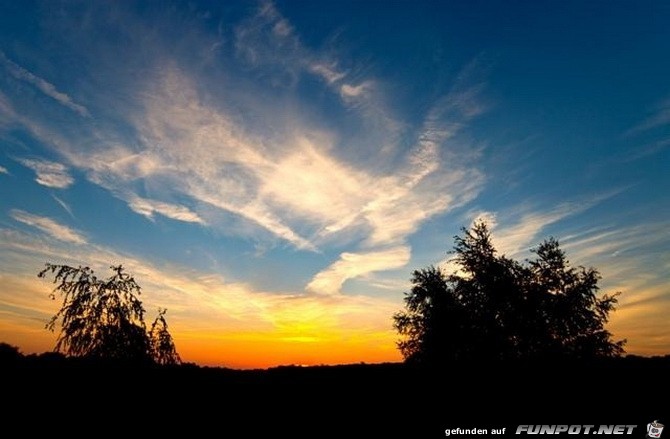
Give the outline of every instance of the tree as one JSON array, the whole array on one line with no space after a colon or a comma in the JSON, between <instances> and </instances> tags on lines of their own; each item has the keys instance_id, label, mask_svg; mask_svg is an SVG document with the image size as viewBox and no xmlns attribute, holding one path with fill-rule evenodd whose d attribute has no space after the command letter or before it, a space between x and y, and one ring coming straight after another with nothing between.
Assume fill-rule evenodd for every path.
<instances>
[{"instance_id":1,"label":"tree","mask_svg":"<svg viewBox=\"0 0 670 439\"><path fill-rule=\"evenodd\" d=\"M598 297L598 272L592 268L571 268L557 240L551 239L544 242L534 251L536 258L523 264L504 256L498 256L492 242L490 233L485 223L477 223L469 230L463 228L463 236L455 236L454 261L460 271L448 275L438 268L431 266L413 273L411 291L405 295L405 310L394 315L394 325L401 336L398 346L406 360L434 364L453 360L512 359L559 357L585 358L618 356L622 354L625 341L613 342L612 336L604 327L617 302L616 295Z\"/></svg>"},{"instance_id":2,"label":"tree","mask_svg":"<svg viewBox=\"0 0 670 439\"><path fill-rule=\"evenodd\" d=\"M168 330L168 325L165 317L166 309L159 309L158 315L152 324L149 334L150 345L154 360L157 364L164 365L174 365L182 363L177 351L172 337Z\"/></svg>"},{"instance_id":3,"label":"tree","mask_svg":"<svg viewBox=\"0 0 670 439\"><path fill-rule=\"evenodd\" d=\"M46 268L37 275L42 278L53 273L55 287L50 296L54 301L59 294L64 299L60 309L45 326L53 332L60 326L60 330L54 351L66 353L71 356L136 363L178 363L179 359L167 327L164 315L166 311L162 309L148 334L144 320L145 310L138 297L142 290L133 277L124 271L122 265L110 267L114 275L106 279L99 279L89 267L75 267L47 263ZM171 343L155 343L154 337L165 340Z\"/></svg>"}]
</instances>

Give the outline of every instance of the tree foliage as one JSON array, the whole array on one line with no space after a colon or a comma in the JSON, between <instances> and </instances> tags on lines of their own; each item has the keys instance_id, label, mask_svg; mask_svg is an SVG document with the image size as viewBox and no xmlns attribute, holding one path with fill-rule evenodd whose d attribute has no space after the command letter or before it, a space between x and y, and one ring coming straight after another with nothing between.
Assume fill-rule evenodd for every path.
<instances>
[{"instance_id":1,"label":"tree foliage","mask_svg":"<svg viewBox=\"0 0 670 439\"><path fill-rule=\"evenodd\" d=\"M448 275L434 266L413 272L411 292L405 294L405 310L394 315L394 326L402 337L398 345L406 360L432 364L453 360L547 358L563 357L580 358L609 357L622 355L625 341L614 342L611 335L604 327L617 302L616 295L598 295L600 274L593 268L571 267L556 239L545 240L534 252L536 257L524 264L503 256L498 256L492 242L490 233L485 223L476 223L471 230L463 229L464 235L455 237L454 260L460 271Z\"/></svg>"},{"instance_id":2,"label":"tree foliage","mask_svg":"<svg viewBox=\"0 0 670 439\"><path fill-rule=\"evenodd\" d=\"M126 273L121 265L109 267L114 274L106 279L99 279L89 267L75 267L47 263L46 268L39 273L39 277L43 278L52 273L56 285L50 296L54 301L59 295L63 301L62 306L46 325L47 329L54 331L60 328L55 348L55 352L62 352L70 356L138 363L174 364L180 362L164 317L166 310L159 310L159 315L148 333L144 320L145 310L140 300L141 288L130 274Z\"/></svg>"},{"instance_id":3,"label":"tree foliage","mask_svg":"<svg viewBox=\"0 0 670 439\"><path fill-rule=\"evenodd\" d=\"M164 365L173 365L181 363L180 357L177 351L172 337L168 330L168 325L165 317L166 309L159 309L158 315L152 324L149 334L150 345L154 360L157 364Z\"/></svg>"}]
</instances>

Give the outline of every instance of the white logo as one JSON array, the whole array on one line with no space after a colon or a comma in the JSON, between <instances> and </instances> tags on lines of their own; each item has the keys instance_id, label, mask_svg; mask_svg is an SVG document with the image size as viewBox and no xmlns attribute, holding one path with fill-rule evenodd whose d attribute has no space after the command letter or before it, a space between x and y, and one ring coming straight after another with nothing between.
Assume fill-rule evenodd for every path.
<instances>
[{"instance_id":1,"label":"white logo","mask_svg":"<svg viewBox=\"0 0 670 439\"><path fill-rule=\"evenodd\" d=\"M659 423L656 420L651 423L647 424L647 437L657 439L655 438L660 438L664 427L664 425Z\"/></svg>"}]
</instances>

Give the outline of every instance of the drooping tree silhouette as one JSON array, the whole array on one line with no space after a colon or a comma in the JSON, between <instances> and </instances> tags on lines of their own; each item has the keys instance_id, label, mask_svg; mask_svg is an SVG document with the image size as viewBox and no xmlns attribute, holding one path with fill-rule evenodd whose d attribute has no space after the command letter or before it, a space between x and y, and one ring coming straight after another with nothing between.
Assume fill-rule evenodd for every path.
<instances>
[{"instance_id":1,"label":"drooping tree silhouette","mask_svg":"<svg viewBox=\"0 0 670 439\"><path fill-rule=\"evenodd\" d=\"M172 337L168 330L168 325L165 317L166 309L159 309L158 315L152 324L149 333L149 337L153 358L156 363L162 365L175 365L181 363L180 357L177 351Z\"/></svg>"},{"instance_id":2,"label":"drooping tree silhouette","mask_svg":"<svg viewBox=\"0 0 670 439\"><path fill-rule=\"evenodd\" d=\"M560 357L579 358L612 357L622 355L625 341L612 342L612 335L604 327L617 302L616 295L598 297L598 272L592 268L572 268L556 240L548 239L534 250L536 258L523 264L504 256L498 256L486 224L481 222L474 225L471 230L463 229L464 236L455 236L454 261L459 268L458 272L447 274L433 266L413 272L411 292L405 294L405 310L394 315L394 326L402 337L397 345L406 360L429 364L435 364L456 360L551 358Z\"/></svg>"},{"instance_id":3,"label":"drooping tree silhouette","mask_svg":"<svg viewBox=\"0 0 670 439\"><path fill-rule=\"evenodd\" d=\"M47 263L46 268L37 275L42 278L53 273L55 287L49 297L55 300L57 295L62 296L63 303L60 309L45 326L54 332L59 326L60 330L54 350L71 356L136 363L146 363L171 364L180 363L164 317L166 310L162 309L148 334L144 320L145 309L138 297L142 290L133 277L124 271L122 265L110 267L114 275L106 279L99 279L89 267L75 267Z\"/></svg>"}]
</instances>

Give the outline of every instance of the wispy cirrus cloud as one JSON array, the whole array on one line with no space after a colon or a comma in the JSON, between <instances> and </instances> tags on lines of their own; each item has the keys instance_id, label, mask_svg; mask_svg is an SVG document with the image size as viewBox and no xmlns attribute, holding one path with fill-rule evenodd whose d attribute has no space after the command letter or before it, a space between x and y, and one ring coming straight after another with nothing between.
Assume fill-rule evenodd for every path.
<instances>
[{"instance_id":1,"label":"wispy cirrus cloud","mask_svg":"<svg viewBox=\"0 0 670 439\"><path fill-rule=\"evenodd\" d=\"M620 292L618 308L611 316L610 330L617 336L623 333L628 340L626 348L630 352L643 352L661 355L667 353L667 346L670 341L670 332L666 325L670 304L667 293L667 273L670 266L666 250L670 244L670 237L666 232L670 224L666 221L653 221L643 225L620 226L604 224L591 229L576 230L559 237L561 245L574 265L595 266L602 275L601 287L605 293Z\"/></svg>"},{"instance_id":2,"label":"wispy cirrus cloud","mask_svg":"<svg viewBox=\"0 0 670 439\"><path fill-rule=\"evenodd\" d=\"M665 127L670 127L670 97L656 106L652 114L642 121L625 132L625 136L639 136L647 132ZM623 161L632 161L651 156L670 149L670 137L666 135L633 150L623 157Z\"/></svg>"},{"instance_id":3,"label":"wispy cirrus cloud","mask_svg":"<svg viewBox=\"0 0 670 439\"><path fill-rule=\"evenodd\" d=\"M204 221L194 212L184 206L143 198L132 194L128 202L129 207L134 211L150 219L153 219L153 215L157 213L169 218L180 221L187 222L204 224Z\"/></svg>"},{"instance_id":4,"label":"wispy cirrus cloud","mask_svg":"<svg viewBox=\"0 0 670 439\"><path fill-rule=\"evenodd\" d=\"M52 194L52 198L73 218L75 218L74 214L71 208L68 204L58 197L56 195Z\"/></svg>"},{"instance_id":5,"label":"wispy cirrus cloud","mask_svg":"<svg viewBox=\"0 0 670 439\"><path fill-rule=\"evenodd\" d=\"M71 158L78 166L90 168L92 180L116 190L128 190L127 184L138 179L172 181L174 190L192 199L242 217L303 249L311 249L341 233L369 230L367 246L399 244L423 222L434 215L464 203L476 194L483 180L481 174L474 168L451 162L452 171L438 175L436 171L441 168L440 149L445 138L434 135L428 138L424 133L398 166L386 173L365 169L332 154L333 136L304 126L278 137L269 137L251 132L224 109L211 107L201 102L190 79L177 69L166 69L159 83L144 103L146 110L142 118L137 118L136 127L146 147L139 153L120 146L112 146L91 154L76 153ZM146 203L135 202L130 207L142 214L148 213ZM311 240L297 233L298 229L310 231ZM431 128L440 125L435 116Z\"/></svg>"},{"instance_id":6,"label":"wispy cirrus cloud","mask_svg":"<svg viewBox=\"0 0 670 439\"><path fill-rule=\"evenodd\" d=\"M0 62L14 78L30 84L48 96L64 106L84 117L91 117L87 108L77 103L68 95L56 89L55 86L44 79L32 73L14 62L7 57L4 52L0 51Z\"/></svg>"},{"instance_id":7,"label":"wispy cirrus cloud","mask_svg":"<svg viewBox=\"0 0 670 439\"><path fill-rule=\"evenodd\" d=\"M500 253L513 257L525 256L531 248L537 246L542 239L547 238L541 234L546 228L565 219L582 213L621 192L621 190L615 190L610 192L576 201L563 203L557 206L545 209L522 206L512 212L504 212L500 213L485 211L476 212L472 216L472 223L483 222L487 224L492 232L493 244Z\"/></svg>"},{"instance_id":8,"label":"wispy cirrus cloud","mask_svg":"<svg viewBox=\"0 0 670 439\"><path fill-rule=\"evenodd\" d=\"M308 65L308 69L313 73L323 78L328 84L332 84L338 82L346 76L346 73L338 71L336 62L332 61L329 63L316 61Z\"/></svg>"},{"instance_id":9,"label":"wispy cirrus cloud","mask_svg":"<svg viewBox=\"0 0 670 439\"><path fill-rule=\"evenodd\" d=\"M476 156L456 138L486 107L482 98L484 82L473 80L473 66L466 66L455 86L428 108L419 127L404 121L392 110L393 89L378 78L366 77L345 67L347 62L304 45L293 25L270 2L266 2L235 28L233 43L237 59L244 62L246 76L258 75L260 84L250 85L241 78L242 98L231 88L227 99L209 100L198 72L188 70L174 53L165 53L147 61L145 81L132 83L132 105L120 105L116 117L124 123L122 134L116 127L75 125L70 133L57 135L48 122L14 116L38 138L49 144L74 167L84 171L90 181L105 188L139 214L148 217L158 214L177 220L222 228L220 217L237 219L246 225L235 230L259 240L279 239L300 250L316 251L335 242L348 248L338 254L381 254L391 248L410 249L406 240L428 220L468 203L478 195L486 179L477 167ZM327 115L318 113L309 116L296 96L258 101L251 97L264 94L265 86L291 89L305 75L320 78L319 85L336 97L343 108L360 116L360 126L352 131L329 125ZM343 266L338 258L324 267L322 273L340 273ZM392 268L408 262L405 252L397 260L378 258ZM366 274L352 271L341 282ZM169 201L177 199L186 201L180 206ZM379 261L373 271L383 271Z\"/></svg>"},{"instance_id":10,"label":"wispy cirrus cloud","mask_svg":"<svg viewBox=\"0 0 670 439\"><path fill-rule=\"evenodd\" d=\"M236 27L235 37L235 46L238 56L257 69L263 69L264 74L270 75L273 83L288 86L294 86L302 74L311 74L323 80L333 93L338 95L343 103L357 108L365 118L367 124L390 132L391 136L396 136L400 128L400 124L383 104L382 94L378 89L378 81L373 78L361 78L354 74L351 69L342 68L340 60L326 53L320 53L304 45L295 29L271 1L263 1L254 15L245 20Z\"/></svg>"},{"instance_id":11,"label":"wispy cirrus cloud","mask_svg":"<svg viewBox=\"0 0 670 439\"><path fill-rule=\"evenodd\" d=\"M74 180L69 173L67 167L60 163L37 159L17 159L18 162L31 169L36 173L36 182L44 186L61 189L67 188L73 184Z\"/></svg>"},{"instance_id":12,"label":"wispy cirrus cloud","mask_svg":"<svg viewBox=\"0 0 670 439\"><path fill-rule=\"evenodd\" d=\"M636 134L670 124L670 97L662 102L657 106L652 114L629 130L625 133L629 135Z\"/></svg>"},{"instance_id":13,"label":"wispy cirrus cloud","mask_svg":"<svg viewBox=\"0 0 670 439\"><path fill-rule=\"evenodd\" d=\"M410 249L406 246L400 246L385 250L363 253L352 253L346 252L341 254L339 259L329 267L316 275L307 286L306 290L314 293L321 294L334 295L339 293L342 286L346 280L359 277L377 271L382 271L402 267L408 263L410 259Z\"/></svg>"},{"instance_id":14,"label":"wispy cirrus cloud","mask_svg":"<svg viewBox=\"0 0 670 439\"><path fill-rule=\"evenodd\" d=\"M50 218L36 215L17 209L10 210L10 216L17 221L35 228L60 241L76 244L85 244L86 240L83 234L69 227L59 223Z\"/></svg>"},{"instance_id":15,"label":"wispy cirrus cloud","mask_svg":"<svg viewBox=\"0 0 670 439\"><path fill-rule=\"evenodd\" d=\"M0 167L0 174L9 174L9 172L5 167L1 166Z\"/></svg>"}]
</instances>

